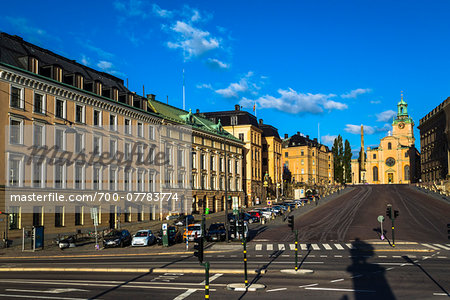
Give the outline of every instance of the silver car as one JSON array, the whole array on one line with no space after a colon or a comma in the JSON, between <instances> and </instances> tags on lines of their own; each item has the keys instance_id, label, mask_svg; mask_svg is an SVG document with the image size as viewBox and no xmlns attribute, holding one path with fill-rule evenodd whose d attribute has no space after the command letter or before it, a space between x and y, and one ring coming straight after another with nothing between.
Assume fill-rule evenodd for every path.
<instances>
[{"instance_id":1,"label":"silver car","mask_svg":"<svg viewBox=\"0 0 450 300\"><path fill-rule=\"evenodd\" d=\"M156 238L152 232L151 230L139 230L133 237L131 245L134 246L149 246L155 243L156 242Z\"/></svg>"}]
</instances>

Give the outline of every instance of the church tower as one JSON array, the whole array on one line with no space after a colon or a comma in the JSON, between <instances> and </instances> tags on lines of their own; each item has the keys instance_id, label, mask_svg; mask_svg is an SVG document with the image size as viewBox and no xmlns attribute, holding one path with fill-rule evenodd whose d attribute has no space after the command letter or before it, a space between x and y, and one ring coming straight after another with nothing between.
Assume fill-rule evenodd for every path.
<instances>
[{"instance_id":1,"label":"church tower","mask_svg":"<svg viewBox=\"0 0 450 300\"><path fill-rule=\"evenodd\" d=\"M400 144L404 146L410 146L414 145L415 141L413 130L414 126L414 123L412 119L408 114L407 108L408 104L404 101L403 96L403 92L401 92L401 99L397 106L397 117L393 121L392 125L393 129L393 134L391 135L400 139Z\"/></svg>"}]
</instances>

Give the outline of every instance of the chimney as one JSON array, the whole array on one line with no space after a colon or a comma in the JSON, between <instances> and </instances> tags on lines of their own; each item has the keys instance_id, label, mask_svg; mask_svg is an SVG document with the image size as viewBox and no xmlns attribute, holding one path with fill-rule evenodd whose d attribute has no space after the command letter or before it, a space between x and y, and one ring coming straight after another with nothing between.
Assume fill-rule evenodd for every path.
<instances>
[{"instance_id":1,"label":"chimney","mask_svg":"<svg viewBox=\"0 0 450 300\"><path fill-rule=\"evenodd\" d=\"M200 111L197 107L196 112L197 115L198 113L199 115Z\"/></svg>"},{"instance_id":2,"label":"chimney","mask_svg":"<svg viewBox=\"0 0 450 300\"><path fill-rule=\"evenodd\" d=\"M262 125L263 125L263 119L259 119L259 124Z\"/></svg>"},{"instance_id":3,"label":"chimney","mask_svg":"<svg viewBox=\"0 0 450 300\"><path fill-rule=\"evenodd\" d=\"M306 138L309 139L309 135L306 135Z\"/></svg>"},{"instance_id":4,"label":"chimney","mask_svg":"<svg viewBox=\"0 0 450 300\"><path fill-rule=\"evenodd\" d=\"M286 132L284 135L285 140L286 139L288 138L288 134Z\"/></svg>"},{"instance_id":5,"label":"chimney","mask_svg":"<svg viewBox=\"0 0 450 300\"><path fill-rule=\"evenodd\" d=\"M300 136L300 132L298 131L297 130L297 135Z\"/></svg>"},{"instance_id":6,"label":"chimney","mask_svg":"<svg viewBox=\"0 0 450 300\"><path fill-rule=\"evenodd\" d=\"M154 101L156 96L157 95L151 94L147 94L146 96L148 97L146 98L152 101Z\"/></svg>"},{"instance_id":7,"label":"chimney","mask_svg":"<svg viewBox=\"0 0 450 300\"><path fill-rule=\"evenodd\" d=\"M316 142L317 142L317 138L312 139Z\"/></svg>"},{"instance_id":8,"label":"chimney","mask_svg":"<svg viewBox=\"0 0 450 300\"><path fill-rule=\"evenodd\" d=\"M235 106L235 111L239 111L240 110L240 106L241 105L237 104Z\"/></svg>"}]
</instances>

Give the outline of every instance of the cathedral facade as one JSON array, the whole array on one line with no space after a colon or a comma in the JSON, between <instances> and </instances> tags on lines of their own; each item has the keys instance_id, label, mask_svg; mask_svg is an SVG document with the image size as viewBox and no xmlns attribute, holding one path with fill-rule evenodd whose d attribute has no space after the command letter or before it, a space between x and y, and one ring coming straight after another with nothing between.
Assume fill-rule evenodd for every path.
<instances>
[{"instance_id":1,"label":"cathedral facade","mask_svg":"<svg viewBox=\"0 0 450 300\"><path fill-rule=\"evenodd\" d=\"M385 137L381 139L378 147L368 147L365 151L364 147L363 128L361 126L361 149L359 159L353 159L351 164L352 166L352 184L407 184L415 182L419 178L420 172L420 155L415 146L415 140L413 131L414 127L414 122L408 114L407 105L402 96L400 101L397 105L397 115L392 124L393 130Z\"/></svg>"}]
</instances>

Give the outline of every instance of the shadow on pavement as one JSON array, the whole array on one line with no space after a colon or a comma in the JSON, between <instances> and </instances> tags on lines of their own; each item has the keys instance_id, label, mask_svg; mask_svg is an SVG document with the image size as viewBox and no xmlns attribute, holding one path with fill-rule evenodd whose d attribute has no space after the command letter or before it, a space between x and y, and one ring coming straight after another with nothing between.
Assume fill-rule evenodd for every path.
<instances>
[{"instance_id":1,"label":"shadow on pavement","mask_svg":"<svg viewBox=\"0 0 450 300\"><path fill-rule=\"evenodd\" d=\"M449 292L437 282L422 266L416 262L412 261L408 256L402 256L403 259L407 262L416 266L431 280L449 297L450 297L450 296Z\"/></svg>"},{"instance_id":2,"label":"shadow on pavement","mask_svg":"<svg viewBox=\"0 0 450 300\"><path fill-rule=\"evenodd\" d=\"M365 299L375 299L392 300L396 299L385 277L385 268L384 268L377 264L369 263L368 259L374 256L374 248L370 245L356 238L352 244L352 248L350 251L352 263L347 269L348 272L352 274L354 294L354 299L358 300ZM349 299L349 295L345 295L340 299Z\"/></svg>"}]
</instances>

